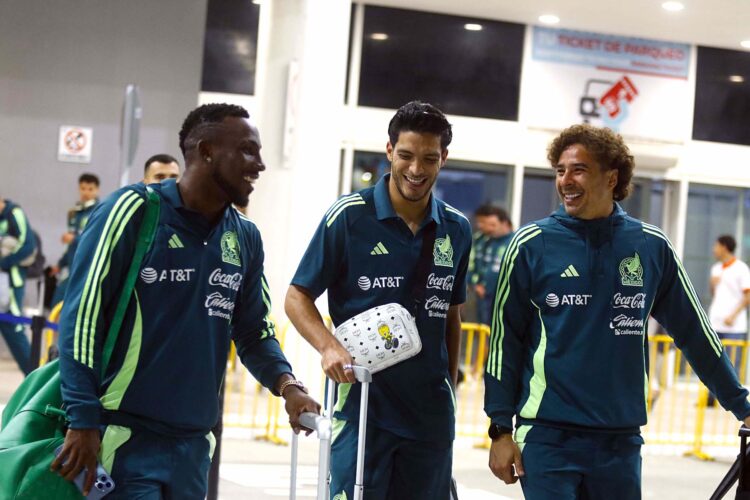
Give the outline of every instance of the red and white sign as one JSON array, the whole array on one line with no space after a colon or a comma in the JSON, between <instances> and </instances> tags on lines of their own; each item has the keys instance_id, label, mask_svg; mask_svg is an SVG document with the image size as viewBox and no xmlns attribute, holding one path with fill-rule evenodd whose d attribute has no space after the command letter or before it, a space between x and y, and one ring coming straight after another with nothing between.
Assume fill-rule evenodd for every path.
<instances>
[{"instance_id":1,"label":"red and white sign","mask_svg":"<svg viewBox=\"0 0 750 500\"><path fill-rule=\"evenodd\" d=\"M88 127L82 127L65 125L60 126L58 146L58 161L81 163L90 163L91 157L93 134L93 129Z\"/></svg>"},{"instance_id":2,"label":"red and white sign","mask_svg":"<svg viewBox=\"0 0 750 500\"><path fill-rule=\"evenodd\" d=\"M519 121L531 127L558 130L577 123L589 123L596 126L606 126L627 136L679 143L691 138L692 104L691 85L688 79L691 49L689 45L650 40L628 38L594 33L534 27L526 38L532 45L525 57L522 83Z\"/></svg>"}]
</instances>

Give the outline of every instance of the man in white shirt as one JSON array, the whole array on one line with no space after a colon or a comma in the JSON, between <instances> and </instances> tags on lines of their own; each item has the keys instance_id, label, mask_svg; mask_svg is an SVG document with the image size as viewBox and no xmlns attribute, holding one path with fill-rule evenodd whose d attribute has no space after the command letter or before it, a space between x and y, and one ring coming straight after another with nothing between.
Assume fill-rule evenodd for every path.
<instances>
[{"instance_id":1,"label":"man in white shirt","mask_svg":"<svg viewBox=\"0 0 750 500\"><path fill-rule=\"evenodd\" d=\"M736 240L732 236L724 235L718 238L713 248L713 252L717 262L712 266L710 282L713 295L713 299L709 311L709 316L714 329L721 340L746 340L747 334L747 308L750 303L750 269L747 264L735 257ZM727 347L727 353L738 374L740 373L741 355L741 347ZM716 402L711 394L708 403L712 407Z\"/></svg>"}]
</instances>

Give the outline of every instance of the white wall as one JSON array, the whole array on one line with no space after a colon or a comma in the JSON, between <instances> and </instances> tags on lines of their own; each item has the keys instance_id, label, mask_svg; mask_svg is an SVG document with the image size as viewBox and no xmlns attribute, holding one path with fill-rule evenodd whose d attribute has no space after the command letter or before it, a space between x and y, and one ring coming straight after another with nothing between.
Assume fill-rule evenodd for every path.
<instances>
[{"instance_id":1,"label":"white wall","mask_svg":"<svg viewBox=\"0 0 750 500\"><path fill-rule=\"evenodd\" d=\"M120 124L125 87L132 82L140 86L143 111L140 144L130 179L134 182L142 179L142 162L155 153L167 153L179 157L177 135L183 119L194 105L200 87L206 0L130 0L126 2L57 0L53 2L2 0L0 4L0 173L0 195L18 201L27 212L32 227L41 234L47 259L54 263L64 250L59 238L66 229L67 210L78 200L77 177L84 172L93 172L101 178L102 195L107 194L119 186ZM63 124L93 127L93 151L90 165L57 162L58 128Z\"/></svg>"}]
</instances>

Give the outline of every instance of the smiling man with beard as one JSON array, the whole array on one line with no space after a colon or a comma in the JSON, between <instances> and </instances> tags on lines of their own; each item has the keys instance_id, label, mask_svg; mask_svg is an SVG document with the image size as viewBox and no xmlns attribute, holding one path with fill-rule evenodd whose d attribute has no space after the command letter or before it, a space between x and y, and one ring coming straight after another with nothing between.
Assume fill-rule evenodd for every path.
<instances>
[{"instance_id":1,"label":"smiling man with beard","mask_svg":"<svg viewBox=\"0 0 750 500\"><path fill-rule=\"evenodd\" d=\"M430 192L447 157L452 135L451 126L441 111L427 103L411 102L401 107L389 123L386 155L391 164L391 172L380 179L375 187L340 197L325 214L297 270L287 295L285 309L297 330L321 355L323 368L328 377L340 384L335 410L330 491L332 499L352 499L354 489L360 390L351 370L353 359L326 328L313 301L327 289L330 315L335 326L373 307L396 302L416 314L416 323L423 345L421 353L375 374L370 392L364 475L364 499L406 498L431 500L448 498L451 473L455 402L454 394L461 326L460 308L465 299L467 266L471 243L470 223L459 211L438 199ZM420 259L424 261L425 279L416 284ZM413 291L423 289L424 300L416 306ZM425 239L427 252L419 259Z\"/></svg>"},{"instance_id":2,"label":"smiling man with beard","mask_svg":"<svg viewBox=\"0 0 750 500\"><path fill-rule=\"evenodd\" d=\"M607 129L578 124L565 130L551 143L547 157L556 173L556 187L563 204L552 216L531 223L518 230L507 249L500 270L485 381L485 410L491 421L489 435L492 440L489 464L493 473L509 485L520 478L526 500L635 500L641 498L640 428L647 421L648 368L647 326L650 315L666 328L703 382L716 393L722 406L750 425L748 393L740 384L672 246L660 229L628 216L616 202L628 197L635 161L620 136Z\"/></svg>"},{"instance_id":3,"label":"smiling man with beard","mask_svg":"<svg viewBox=\"0 0 750 500\"><path fill-rule=\"evenodd\" d=\"M60 363L62 392L70 425L61 454L51 466L67 479L72 481L83 467L88 471L85 489L91 489L98 459L117 485L108 499L159 498L204 499L214 439L210 432L219 414L218 395L224 374L231 339L241 360L254 377L277 396L284 396L292 425L298 431L298 415L303 412L320 410L294 375L275 337L275 328L270 318L270 298L263 270L264 253L256 226L230 205L246 203L263 166L259 134L243 107L212 103L193 110L184 121L179 137L186 167L183 178L149 186L140 183L120 189L103 201L91 216L76 253L60 323ZM155 191L160 200L160 215L153 242L145 256L106 372L100 377L103 346L134 251L138 230L143 218L147 188Z\"/></svg>"}]
</instances>

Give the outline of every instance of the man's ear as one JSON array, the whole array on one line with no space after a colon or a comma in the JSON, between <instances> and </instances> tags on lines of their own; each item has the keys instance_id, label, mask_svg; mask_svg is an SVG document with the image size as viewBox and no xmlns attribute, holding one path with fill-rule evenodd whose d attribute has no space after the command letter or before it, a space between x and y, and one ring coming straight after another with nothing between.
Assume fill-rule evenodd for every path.
<instances>
[{"instance_id":1,"label":"man's ear","mask_svg":"<svg viewBox=\"0 0 750 500\"><path fill-rule=\"evenodd\" d=\"M386 145L386 155L389 162L393 162L393 145L392 145L389 140Z\"/></svg>"},{"instance_id":2,"label":"man's ear","mask_svg":"<svg viewBox=\"0 0 750 500\"><path fill-rule=\"evenodd\" d=\"M446 148L447 149L442 149L441 154L441 158L440 167L442 168L447 160L448 154L448 149Z\"/></svg>"},{"instance_id":3,"label":"man's ear","mask_svg":"<svg viewBox=\"0 0 750 500\"><path fill-rule=\"evenodd\" d=\"M613 190L616 188L618 181L619 175L619 171L616 169L610 169L608 172L609 177L608 182L608 187L612 188Z\"/></svg>"},{"instance_id":4,"label":"man's ear","mask_svg":"<svg viewBox=\"0 0 750 500\"><path fill-rule=\"evenodd\" d=\"M202 139L197 142L196 146L196 150L202 160L210 163L210 159L212 156L213 151L213 147L210 141Z\"/></svg>"}]
</instances>

